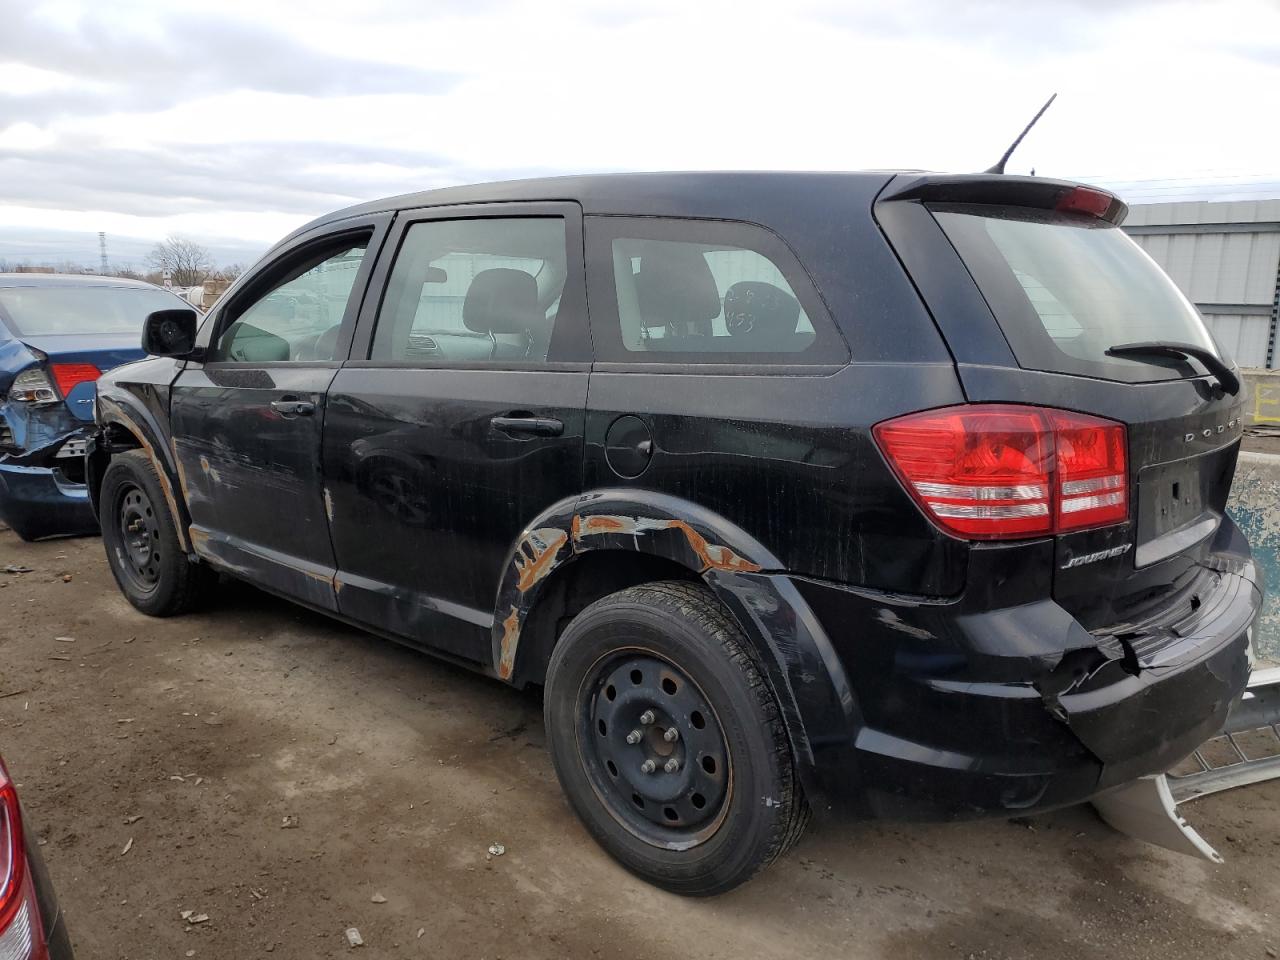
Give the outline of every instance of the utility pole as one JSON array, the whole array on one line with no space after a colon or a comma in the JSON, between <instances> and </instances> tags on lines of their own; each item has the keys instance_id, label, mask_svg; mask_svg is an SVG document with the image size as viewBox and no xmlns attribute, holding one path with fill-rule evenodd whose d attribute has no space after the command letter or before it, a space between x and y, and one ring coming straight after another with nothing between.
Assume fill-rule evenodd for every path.
<instances>
[{"instance_id":1,"label":"utility pole","mask_svg":"<svg viewBox=\"0 0 1280 960\"><path fill-rule=\"evenodd\" d=\"M100 272L104 277L108 272L108 261L106 239L106 235L104 231L100 231L98 234L100 249Z\"/></svg>"}]
</instances>

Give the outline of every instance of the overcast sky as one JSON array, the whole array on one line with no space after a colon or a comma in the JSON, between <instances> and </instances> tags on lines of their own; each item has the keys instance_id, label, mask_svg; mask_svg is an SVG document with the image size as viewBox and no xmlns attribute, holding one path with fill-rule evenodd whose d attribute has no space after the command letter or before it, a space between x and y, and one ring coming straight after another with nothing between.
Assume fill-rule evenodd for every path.
<instances>
[{"instance_id":1,"label":"overcast sky","mask_svg":"<svg viewBox=\"0 0 1280 960\"><path fill-rule=\"evenodd\" d=\"M147 244L173 231L200 239L225 258L248 258L310 217L359 200L453 183L567 172L657 169L910 167L970 172L989 166L1051 91L1060 98L1015 156L1010 171L1098 180L1116 186L1130 199L1280 195L1280 0L1182 3L1135 0L779 0L775 2L676 0L502 2L498 0L312 0L306 3L223 0L189 7L180 2L0 0L0 257L72 255L105 229L116 256L140 262Z\"/></svg>"}]
</instances>

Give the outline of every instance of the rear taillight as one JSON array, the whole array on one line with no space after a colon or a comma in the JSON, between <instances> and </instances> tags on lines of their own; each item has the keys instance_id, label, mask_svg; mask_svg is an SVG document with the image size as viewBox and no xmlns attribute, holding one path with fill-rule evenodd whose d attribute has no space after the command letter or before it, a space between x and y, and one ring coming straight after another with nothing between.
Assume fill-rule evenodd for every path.
<instances>
[{"instance_id":1,"label":"rear taillight","mask_svg":"<svg viewBox=\"0 0 1280 960\"><path fill-rule=\"evenodd\" d=\"M1055 209L1060 212L1076 213L1099 218L1107 218L1111 210L1112 204L1120 202L1113 196L1105 192L1084 187L1075 187L1063 194L1056 204Z\"/></svg>"},{"instance_id":2,"label":"rear taillight","mask_svg":"<svg viewBox=\"0 0 1280 960\"><path fill-rule=\"evenodd\" d=\"M48 956L43 928L28 869L22 827L21 813L16 792L5 768L0 761L0 960L45 960Z\"/></svg>"},{"instance_id":3,"label":"rear taillight","mask_svg":"<svg viewBox=\"0 0 1280 960\"><path fill-rule=\"evenodd\" d=\"M99 369L91 364L83 363L51 363L50 368L53 377L63 398L68 397L73 389L81 383L97 381L101 373Z\"/></svg>"},{"instance_id":4,"label":"rear taillight","mask_svg":"<svg viewBox=\"0 0 1280 960\"><path fill-rule=\"evenodd\" d=\"M1041 536L1122 522L1128 518L1128 487L1125 426L1114 421L1048 408L1007 404L977 404L952 407L912 414L876 425L873 433L884 455L913 497L939 526L952 535L968 539L1011 539Z\"/></svg>"}]
</instances>

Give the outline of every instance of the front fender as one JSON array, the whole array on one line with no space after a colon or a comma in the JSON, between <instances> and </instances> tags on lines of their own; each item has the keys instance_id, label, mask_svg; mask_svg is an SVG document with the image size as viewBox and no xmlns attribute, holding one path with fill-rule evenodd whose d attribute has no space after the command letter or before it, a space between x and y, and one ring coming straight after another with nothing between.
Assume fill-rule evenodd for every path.
<instances>
[{"instance_id":1,"label":"front fender","mask_svg":"<svg viewBox=\"0 0 1280 960\"><path fill-rule=\"evenodd\" d=\"M127 432L148 456L156 469L164 495L174 518L179 542L184 552L191 553L188 531L190 520L184 497L178 494L185 489L179 466L168 441L167 417L163 409L157 410L157 402L151 403L131 392L117 389L108 394L99 392L96 401L96 418L98 430L86 455L99 458L97 466L90 465L89 478L99 482L106 465L100 461L104 454L108 459L113 449L110 430L113 426ZM95 485L91 494L97 507L98 491Z\"/></svg>"},{"instance_id":2,"label":"front fender","mask_svg":"<svg viewBox=\"0 0 1280 960\"><path fill-rule=\"evenodd\" d=\"M629 489L599 491L561 501L546 510L526 529L508 556L498 593L492 653L499 677L509 682L516 673L522 628L552 574L568 562L596 550L629 550L666 557L699 575L725 605L751 643L779 701L804 784L811 797L822 793L814 778L815 748L825 742L850 743L861 723L845 670L812 610L788 577L780 574L781 563L766 547L739 527L697 504L664 494Z\"/></svg>"}]
</instances>

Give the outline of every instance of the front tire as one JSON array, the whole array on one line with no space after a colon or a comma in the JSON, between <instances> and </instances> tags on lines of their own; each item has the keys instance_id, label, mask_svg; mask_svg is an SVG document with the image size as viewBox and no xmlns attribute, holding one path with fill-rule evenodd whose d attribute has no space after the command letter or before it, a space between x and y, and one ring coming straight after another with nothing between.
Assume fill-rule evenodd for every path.
<instances>
[{"instance_id":1,"label":"front tire","mask_svg":"<svg viewBox=\"0 0 1280 960\"><path fill-rule=\"evenodd\" d=\"M196 606L212 575L208 568L190 561L178 539L176 522L170 510L153 462L143 451L135 450L113 457L104 475L99 498L102 534L109 566L123 594L136 609L151 616L166 617L186 612Z\"/></svg>"},{"instance_id":2,"label":"front tire","mask_svg":"<svg viewBox=\"0 0 1280 960\"><path fill-rule=\"evenodd\" d=\"M544 710L553 763L569 802L595 839L626 868L655 885L679 894L705 896L730 891L783 854L802 834L808 815L777 701L738 627L705 587L682 582L660 582L629 588L595 602L575 617L556 646L548 670Z\"/></svg>"}]
</instances>

